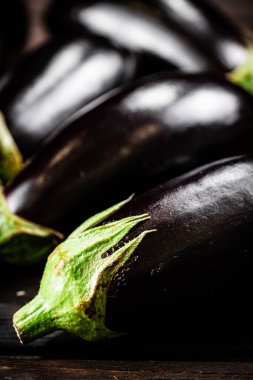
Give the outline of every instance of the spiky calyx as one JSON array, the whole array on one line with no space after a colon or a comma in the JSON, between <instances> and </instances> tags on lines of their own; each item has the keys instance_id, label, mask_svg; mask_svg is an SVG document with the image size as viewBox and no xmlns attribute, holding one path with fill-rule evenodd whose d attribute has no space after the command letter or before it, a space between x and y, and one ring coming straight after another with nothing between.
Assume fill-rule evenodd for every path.
<instances>
[{"instance_id":1,"label":"spiky calyx","mask_svg":"<svg viewBox=\"0 0 253 380\"><path fill-rule=\"evenodd\" d=\"M248 50L248 54L246 59L244 63L232 72L228 74L228 79L232 82L243 88L250 93L253 94L253 46L251 46Z\"/></svg>"},{"instance_id":2,"label":"spiky calyx","mask_svg":"<svg viewBox=\"0 0 253 380\"><path fill-rule=\"evenodd\" d=\"M63 237L61 234L51 229L32 223L11 213L6 203L1 186L0 187L0 259L15 265L29 265L34 264L47 257L52 250L59 242Z\"/></svg>"},{"instance_id":3,"label":"spiky calyx","mask_svg":"<svg viewBox=\"0 0 253 380\"><path fill-rule=\"evenodd\" d=\"M23 163L22 156L6 125L3 114L0 111L0 179L4 185L11 180L23 167Z\"/></svg>"},{"instance_id":4,"label":"spiky calyx","mask_svg":"<svg viewBox=\"0 0 253 380\"><path fill-rule=\"evenodd\" d=\"M147 214L129 217L113 222L95 227L94 226L101 222L114 212L124 205L125 201L89 219L55 249L48 259L41 283L39 293L35 298L16 313L13 318L14 326L21 341L25 343L33 340L56 329L63 329L88 341L94 341L119 336L118 332L111 331L105 325L105 316L108 288L113 277L131 256L146 234L153 231L146 231L119 248L115 248L134 227L150 218ZM105 254L110 250L110 255Z\"/></svg>"}]
</instances>

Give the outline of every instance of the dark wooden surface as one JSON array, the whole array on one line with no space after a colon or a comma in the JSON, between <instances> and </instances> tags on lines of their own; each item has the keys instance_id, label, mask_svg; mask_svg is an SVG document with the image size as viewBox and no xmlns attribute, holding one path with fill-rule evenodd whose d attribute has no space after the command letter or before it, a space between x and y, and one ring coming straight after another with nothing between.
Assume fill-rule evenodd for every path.
<instances>
[{"instance_id":1,"label":"dark wooden surface","mask_svg":"<svg viewBox=\"0 0 253 380\"><path fill-rule=\"evenodd\" d=\"M222 379L253 379L253 331L249 325L249 332L241 338L235 335L235 331L231 331L231 339L220 340L216 338L212 340L201 339L196 340L194 333L189 336L172 331L170 335L166 338L156 331L152 339L149 331L138 337L130 335L119 339L97 344L90 344L61 331L57 331L25 346L21 345L12 326L12 315L35 295L38 289L43 267L23 269L5 266L2 264L0 270L0 379L126 379L164 379L181 380L194 379L198 380L207 379L217 380ZM237 325L234 330L239 330ZM151 330L155 327L151 326Z\"/></svg>"},{"instance_id":2,"label":"dark wooden surface","mask_svg":"<svg viewBox=\"0 0 253 380\"><path fill-rule=\"evenodd\" d=\"M25 303L30 300L37 291L43 268L17 269L3 266L0 270L0 379L90 379L162 379L183 380L194 379L199 380L238 379L242 380L253 379L253 339L246 339L239 341L222 342L201 344L195 341L189 341L182 339L164 340L156 339L150 340L148 335L141 337L128 337L99 344L89 344L63 332L57 331L26 346L20 344L12 326L12 314Z\"/></svg>"},{"instance_id":3,"label":"dark wooden surface","mask_svg":"<svg viewBox=\"0 0 253 380\"><path fill-rule=\"evenodd\" d=\"M230 363L202 362L138 362L134 361L130 362L120 361L86 361L76 360L67 362L62 360L52 361L41 361L37 359L24 359L21 361L17 359L6 358L5 362L0 362L0 368L2 368L0 373L1 379L24 379L28 380L33 379L51 380L58 379L84 379L95 380L99 379L108 380L138 380L136 379L151 380L165 379L172 380L233 380L252 380L253 364L249 362L245 363L238 362ZM14 372L12 368L16 368L19 370Z\"/></svg>"},{"instance_id":4,"label":"dark wooden surface","mask_svg":"<svg viewBox=\"0 0 253 380\"><path fill-rule=\"evenodd\" d=\"M163 342L155 339L151 342L148 335L137 338L128 337L124 339L101 344L88 344L63 332L56 332L33 343L23 347L19 342L12 326L12 316L15 311L32 298L38 289L42 268L18 269L6 267L0 267L0 380L5 379L32 379L110 379L114 380L135 379L208 380L242 380L253 379L253 327L248 338L237 341L204 343L191 340L173 339L166 338ZM31 18L30 31L25 50L31 49L47 40L48 34L41 20L41 16L50 0L25 0L29 7ZM243 25L247 34L251 35L253 28L253 0L214 0L229 13L239 23Z\"/></svg>"}]
</instances>

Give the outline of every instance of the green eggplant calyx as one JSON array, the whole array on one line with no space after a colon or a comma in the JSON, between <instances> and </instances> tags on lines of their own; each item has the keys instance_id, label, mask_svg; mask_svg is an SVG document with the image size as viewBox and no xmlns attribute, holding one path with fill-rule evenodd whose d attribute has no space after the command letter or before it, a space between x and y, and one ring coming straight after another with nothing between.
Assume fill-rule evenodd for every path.
<instances>
[{"instance_id":1,"label":"green eggplant calyx","mask_svg":"<svg viewBox=\"0 0 253 380\"><path fill-rule=\"evenodd\" d=\"M23 343L22 328L19 327L25 325L24 331L26 336L32 336L34 335L39 336L49 332L47 329L45 332L45 327L50 321L50 325L53 326L53 319L51 314L46 308L46 304L38 295L34 299L22 308L22 313L21 317L17 312L13 319L13 324L19 339L21 343ZM38 324L38 323L34 324L34 321L37 321L38 317L43 323Z\"/></svg>"},{"instance_id":2,"label":"green eggplant calyx","mask_svg":"<svg viewBox=\"0 0 253 380\"><path fill-rule=\"evenodd\" d=\"M13 214L9 210L4 197L1 187L0 188L0 258L9 263L17 265L29 265L37 263L47 256L63 237L60 233L51 229L35 224Z\"/></svg>"},{"instance_id":3,"label":"green eggplant calyx","mask_svg":"<svg viewBox=\"0 0 253 380\"><path fill-rule=\"evenodd\" d=\"M21 154L7 127L2 113L0 111L0 178L3 184L5 184L8 182L22 169L23 165L22 155Z\"/></svg>"},{"instance_id":4,"label":"green eggplant calyx","mask_svg":"<svg viewBox=\"0 0 253 380\"><path fill-rule=\"evenodd\" d=\"M253 46L251 46L248 50L247 58L243 64L237 68L232 72L228 74L228 79L232 82L238 85L246 90L252 94L253 94Z\"/></svg>"},{"instance_id":5,"label":"green eggplant calyx","mask_svg":"<svg viewBox=\"0 0 253 380\"><path fill-rule=\"evenodd\" d=\"M112 331L105 326L105 318L108 288L113 277L128 260L141 242L145 235L154 231L144 231L130 241L124 243L123 240L132 229L140 223L150 218L147 214L130 217L94 227L88 227L93 223L97 224L110 215L113 211L122 206L125 201L88 220L55 249L48 259L42 279L38 295L33 300L18 311L13 318L14 326L22 342L29 342L45 334L57 329L65 330L87 341L96 341L118 336L123 333Z\"/></svg>"}]
</instances>

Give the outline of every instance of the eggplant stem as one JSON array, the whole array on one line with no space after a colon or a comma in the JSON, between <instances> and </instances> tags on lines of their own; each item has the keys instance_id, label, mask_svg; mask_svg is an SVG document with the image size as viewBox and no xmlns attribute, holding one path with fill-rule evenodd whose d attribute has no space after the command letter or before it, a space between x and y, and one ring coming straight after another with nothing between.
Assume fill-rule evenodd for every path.
<instances>
[{"instance_id":1,"label":"eggplant stem","mask_svg":"<svg viewBox=\"0 0 253 380\"><path fill-rule=\"evenodd\" d=\"M105 224L83 230L84 226L88 226L92 222L100 220L111 214L113 209L116 210L123 206L127 200L89 219L52 252L49 256L41 282L39 293L30 303L26 305L15 314L13 320L14 326L22 342L29 342L42 335L57 329L65 330L87 341L96 341L119 336L126 333L112 331L105 326L105 320L108 289L114 276L126 263L146 235L154 231L146 230L122 246L118 246L131 230L140 223L144 222L150 218L147 214L133 216ZM110 250L110 255L103 255Z\"/></svg>"},{"instance_id":2,"label":"eggplant stem","mask_svg":"<svg viewBox=\"0 0 253 380\"><path fill-rule=\"evenodd\" d=\"M37 296L30 302L22 308L22 313L16 313L13 319L13 325L19 339L22 344L30 341L30 337L34 337L38 338L42 335L49 332L47 328L48 323L53 326L53 319L52 314L47 308L46 304L40 296ZM39 317L40 323L37 322Z\"/></svg>"},{"instance_id":3,"label":"eggplant stem","mask_svg":"<svg viewBox=\"0 0 253 380\"><path fill-rule=\"evenodd\" d=\"M3 114L0 111L0 179L4 185L11 180L23 167L23 161L22 156L14 140L11 135L5 122Z\"/></svg>"},{"instance_id":4,"label":"eggplant stem","mask_svg":"<svg viewBox=\"0 0 253 380\"><path fill-rule=\"evenodd\" d=\"M232 72L228 74L228 79L232 82L238 85L252 94L253 94L253 46L250 46L248 50L247 58L243 64L237 68Z\"/></svg>"},{"instance_id":5,"label":"eggplant stem","mask_svg":"<svg viewBox=\"0 0 253 380\"><path fill-rule=\"evenodd\" d=\"M28 265L37 263L47 256L63 237L63 235L56 231L36 224L28 221L11 213L6 203L1 186L0 189L0 258L9 263L17 265Z\"/></svg>"}]
</instances>

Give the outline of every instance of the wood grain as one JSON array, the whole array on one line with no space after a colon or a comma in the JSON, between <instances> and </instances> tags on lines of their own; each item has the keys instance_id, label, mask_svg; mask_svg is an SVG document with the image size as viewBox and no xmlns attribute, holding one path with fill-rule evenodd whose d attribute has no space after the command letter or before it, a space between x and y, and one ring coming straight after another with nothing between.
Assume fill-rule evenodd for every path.
<instances>
[{"instance_id":1,"label":"wood grain","mask_svg":"<svg viewBox=\"0 0 253 380\"><path fill-rule=\"evenodd\" d=\"M95 380L99 379L108 380L138 380L136 379L151 380L165 379L172 380L246 380L252 380L253 367L253 363L249 362L238 362L234 363L216 362L170 362L134 361L130 362L120 361L81 361L76 360L67 362L62 360L48 361L43 361L39 359L26 359L20 360L12 358L0 359L0 373L1 379L10 379L15 380L24 379L28 380L33 379L49 380L47 379L62 379L66 380L73 379L84 379Z\"/></svg>"},{"instance_id":2,"label":"wood grain","mask_svg":"<svg viewBox=\"0 0 253 380\"><path fill-rule=\"evenodd\" d=\"M12 316L14 312L33 297L37 291L43 267L25 269L2 266L0 272L0 379L113 379L162 379L181 380L196 379L200 380L239 379L244 380L253 378L253 340L232 344L205 344L192 340L150 340L149 332L141 337L125 337L118 340L96 344L90 344L61 331L57 331L26 346L21 345L12 326Z\"/></svg>"}]
</instances>

